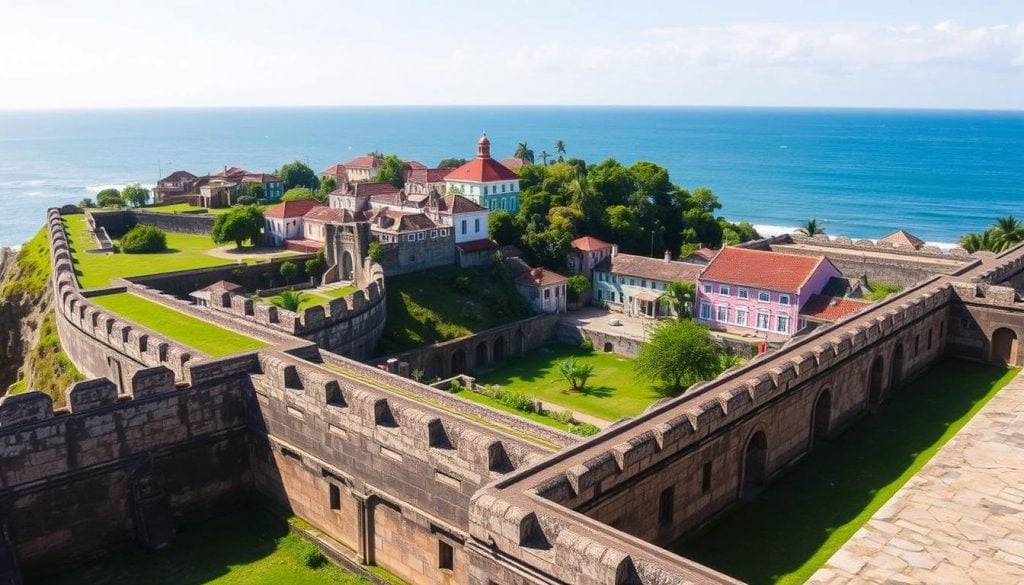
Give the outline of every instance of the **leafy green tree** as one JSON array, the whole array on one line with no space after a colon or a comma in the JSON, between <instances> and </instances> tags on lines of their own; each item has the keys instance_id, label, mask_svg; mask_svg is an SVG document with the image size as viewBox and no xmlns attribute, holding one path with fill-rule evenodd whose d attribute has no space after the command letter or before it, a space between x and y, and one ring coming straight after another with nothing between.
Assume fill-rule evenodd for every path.
<instances>
[{"instance_id":1,"label":"leafy green tree","mask_svg":"<svg viewBox=\"0 0 1024 585\"><path fill-rule=\"evenodd\" d=\"M314 196L319 202L325 202L329 199L329 195L338 188L337 182L334 177L327 177L322 180Z\"/></svg>"},{"instance_id":2,"label":"leafy green tree","mask_svg":"<svg viewBox=\"0 0 1024 585\"><path fill-rule=\"evenodd\" d=\"M454 169L460 167L468 162L466 158L445 158L440 161L437 168L446 169Z\"/></svg>"},{"instance_id":3,"label":"leafy green tree","mask_svg":"<svg viewBox=\"0 0 1024 585\"><path fill-rule=\"evenodd\" d=\"M258 206L251 205L249 206L235 208L228 212L217 216L211 234L214 243L223 243L234 242L237 248L242 248L242 241L249 240L253 242L260 236L264 223L264 215Z\"/></svg>"},{"instance_id":4,"label":"leafy green tree","mask_svg":"<svg viewBox=\"0 0 1024 585\"><path fill-rule=\"evenodd\" d=\"M98 205L101 207L118 207L123 206L123 201L118 190L113 188L107 188L109 189L104 189L98 192L96 200Z\"/></svg>"},{"instance_id":5,"label":"leafy green tree","mask_svg":"<svg viewBox=\"0 0 1024 585\"><path fill-rule=\"evenodd\" d=\"M488 217L488 234L490 238L501 245L505 245L514 244L518 238L518 228L515 222L514 216L509 212L500 210L491 212Z\"/></svg>"},{"instance_id":6,"label":"leafy green tree","mask_svg":"<svg viewBox=\"0 0 1024 585\"><path fill-rule=\"evenodd\" d=\"M166 234L160 229L153 226L137 225L130 230L120 239L119 246L122 251L126 253L145 253L160 252L166 250Z\"/></svg>"},{"instance_id":7,"label":"leafy green tree","mask_svg":"<svg viewBox=\"0 0 1024 585\"><path fill-rule=\"evenodd\" d=\"M695 283L674 281L668 284L662 298L672 309L679 320L688 319L691 315L696 296L696 288Z\"/></svg>"},{"instance_id":8,"label":"leafy green tree","mask_svg":"<svg viewBox=\"0 0 1024 585\"><path fill-rule=\"evenodd\" d=\"M299 268L296 264L290 261L285 261L280 265L279 272L281 276L285 281L286 284L291 284L292 279L298 276Z\"/></svg>"},{"instance_id":9,"label":"leafy green tree","mask_svg":"<svg viewBox=\"0 0 1024 585\"><path fill-rule=\"evenodd\" d=\"M580 392L584 390L587 381L593 374L594 366L590 364L585 364L578 361L575 356L571 356L559 363L559 373L562 378L570 384L570 390L574 392Z\"/></svg>"},{"instance_id":10,"label":"leafy green tree","mask_svg":"<svg viewBox=\"0 0 1024 585\"><path fill-rule=\"evenodd\" d=\"M367 253L370 259L375 263L380 264L383 260L384 252L383 254L383 249L379 242L374 241L369 243Z\"/></svg>"},{"instance_id":11,"label":"leafy green tree","mask_svg":"<svg viewBox=\"0 0 1024 585\"><path fill-rule=\"evenodd\" d=\"M139 184L135 183L124 187L121 192L121 196L124 201L134 207L142 207L148 202L150 195L150 191Z\"/></svg>"},{"instance_id":12,"label":"leafy green tree","mask_svg":"<svg viewBox=\"0 0 1024 585\"><path fill-rule=\"evenodd\" d=\"M521 161L525 164L534 164L534 153L532 149L531 150L526 142L522 142L518 144L513 156Z\"/></svg>"},{"instance_id":13,"label":"leafy green tree","mask_svg":"<svg viewBox=\"0 0 1024 585\"><path fill-rule=\"evenodd\" d=\"M284 193L281 199L282 202L291 201L296 201L314 199L314 194L309 188L303 187L296 187L291 189L290 189Z\"/></svg>"},{"instance_id":14,"label":"leafy green tree","mask_svg":"<svg viewBox=\"0 0 1024 585\"><path fill-rule=\"evenodd\" d=\"M980 233L968 233L961 237L959 243L962 248L969 253L973 253L979 251L989 251L996 252L1001 251L1004 244L1002 239L1002 235L996 228L990 228Z\"/></svg>"},{"instance_id":15,"label":"leafy green tree","mask_svg":"<svg viewBox=\"0 0 1024 585\"><path fill-rule=\"evenodd\" d=\"M313 258L306 260L305 265L306 274L311 277L320 278L326 269L326 262L323 249L319 249Z\"/></svg>"},{"instance_id":16,"label":"leafy green tree","mask_svg":"<svg viewBox=\"0 0 1024 585\"><path fill-rule=\"evenodd\" d=\"M285 164L274 172L274 175L281 179L284 183L284 189L287 190L297 187L306 187L312 190L317 188L319 184L319 179L314 171L307 165L300 161L296 160L289 163Z\"/></svg>"},{"instance_id":17,"label":"leafy green tree","mask_svg":"<svg viewBox=\"0 0 1024 585\"><path fill-rule=\"evenodd\" d=\"M635 372L638 379L651 382L660 381L665 384L667 393L675 395L691 384L712 378L721 372L720 349L711 338L706 328L692 321L665 321L654 330L648 342L641 346L640 351L634 363Z\"/></svg>"},{"instance_id":18,"label":"leafy green tree","mask_svg":"<svg viewBox=\"0 0 1024 585\"><path fill-rule=\"evenodd\" d=\"M241 203L243 198L249 198L250 201L255 202L263 198L265 193L263 184L255 182L247 182L242 185L239 196L238 202Z\"/></svg>"},{"instance_id":19,"label":"leafy green tree","mask_svg":"<svg viewBox=\"0 0 1024 585\"><path fill-rule=\"evenodd\" d=\"M567 291L569 294L569 298L574 301L578 301L581 295L591 289L591 281L582 274L574 274L568 278L567 287Z\"/></svg>"},{"instance_id":20,"label":"leafy green tree","mask_svg":"<svg viewBox=\"0 0 1024 585\"><path fill-rule=\"evenodd\" d=\"M558 162L563 162L566 151L565 144L563 140L557 140L554 146L555 154L558 158Z\"/></svg>"},{"instance_id":21,"label":"leafy green tree","mask_svg":"<svg viewBox=\"0 0 1024 585\"><path fill-rule=\"evenodd\" d=\"M283 309L293 312L297 312L302 303L305 299L304 293L292 290L282 291L282 292L275 296L269 299L272 304Z\"/></svg>"},{"instance_id":22,"label":"leafy green tree","mask_svg":"<svg viewBox=\"0 0 1024 585\"><path fill-rule=\"evenodd\" d=\"M814 236L824 234L825 230L824 226L820 225L816 219L808 219L795 231L806 236Z\"/></svg>"},{"instance_id":23,"label":"leafy green tree","mask_svg":"<svg viewBox=\"0 0 1024 585\"><path fill-rule=\"evenodd\" d=\"M379 182L386 182L397 188L403 188L405 183L406 165L399 157L393 154L389 154L384 157L374 179Z\"/></svg>"},{"instance_id":24,"label":"leafy green tree","mask_svg":"<svg viewBox=\"0 0 1024 585\"><path fill-rule=\"evenodd\" d=\"M78 206L84 209L87 208L96 208L96 203L90 198L86 197L81 200Z\"/></svg>"}]
</instances>

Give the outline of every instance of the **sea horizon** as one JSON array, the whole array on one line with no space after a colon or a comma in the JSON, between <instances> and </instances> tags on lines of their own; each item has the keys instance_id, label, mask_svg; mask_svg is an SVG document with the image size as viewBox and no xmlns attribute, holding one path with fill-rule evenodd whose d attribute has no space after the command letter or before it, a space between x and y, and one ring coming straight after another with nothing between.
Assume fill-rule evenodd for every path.
<instances>
[{"instance_id":1,"label":"sea horizon","mask_svg":"<svg viewBox=\"0 0 1024 585\"><path fill-rule=\"evenodd\" d=\"M517 143L527 141L537 156L559 139L568 145L567 157L580 157L593 164L612 157L627 165L645 159L668 168L673 182L688 189L709 186L724 205L717 213L733 221L750 221L765 235L793 229L806 219L819 219L831 235L875 239L904 228L932 244L950 248L964 232L981 230L998 216L1012 214L1024 193L1024 110L696 105L468 106L427 105L315 106L269 106L0 110L0 245L15 245L28 239L42 225L45 208L90 197L103 188L137 182L151 187L160 176L182 168L200 174L232 165L269 173L287 160L305 160L315 171L377 149L432 166L445 157L473 157L477 137L486 130L497 158L510 157Z\"/></svg>"}]
</instances>

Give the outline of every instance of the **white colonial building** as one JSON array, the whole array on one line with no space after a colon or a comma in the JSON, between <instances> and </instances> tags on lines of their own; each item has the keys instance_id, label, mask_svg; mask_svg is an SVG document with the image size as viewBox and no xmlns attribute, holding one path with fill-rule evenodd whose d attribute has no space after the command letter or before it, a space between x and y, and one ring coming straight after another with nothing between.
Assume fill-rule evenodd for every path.
<instances>
[{"instance_id":1,"label":"white colonial building","mask_svg":"<svg viewBox=\"0 0 1024 585\"><path fill-rule=\"evenodd\" d=\"M519 175L491 157L489 141L485 135L478 140L478 156L445 176L447 194L459 194L490 210L503 210L514 212L519 209L520 184Z\"/></svg>"}]
</instances>

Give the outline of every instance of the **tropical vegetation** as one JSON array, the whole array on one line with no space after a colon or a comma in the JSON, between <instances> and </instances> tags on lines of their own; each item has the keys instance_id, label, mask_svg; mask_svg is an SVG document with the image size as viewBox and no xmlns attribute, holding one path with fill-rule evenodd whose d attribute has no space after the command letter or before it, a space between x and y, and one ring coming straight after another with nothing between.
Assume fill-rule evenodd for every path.
<instances>
[{"instance_id":1,"label":"tropical vegetation","mask_svg":"<svg viewBox=\"0 0 1024 585\"><path fill-rule=\"evenodd\" d=\"M987 229L978 233L968 233L962 236L959 243L962 248L970 253L981 251L1002 252L1024 241L1024 222L1010 215L996 218L995 222Z\"/></svg>"},{"instance_id":2,"label":"tropical vegetation","mask_svg":"<svg viewBox=\"0 0 1024 585\"><path fill-rule=\"evenodd\" d=\"M559 374L570 386L570 390L574 392L580 392L584 391L587 380L594 374L594 366L590 364L578 362L575 356L571 356L559 363Z\"/></svg>"},{"instance_id":3,"label":"tropical vegetation","mask_svg":"<svg viewBox=\"0 0 1024 585\"><path fill-rule=\"evenodd\" d=\"M796 231L801 234L807 236L813 236L825 234L826 231L823 225L820 224L817 219L808 219Z\"/></svg>"},{"instance_id":4,"label":"tropical vegetation","mask_svg":"<svg viewBox=\"0 0 1024 585\"><path fill-rule=\"evenodd\" d=\"M713 378L723 371L727 363L722 358L724 350L713 341L707 328L692 321L664 321L654 329L648 342L641 346L640 351L634 363L637 378L649 382L662 381L664 393L675 396L692 384Z\"/></svg>"},{"instance_id":5,"label":"tropical vegetation","mask_svg":"<svg viewBox=\"0 0 1024 585\"><path fill-rule=\"evenodd\" d=\"M286 290L270 298L271 303L280 308L293 312L297 312L305 300L305 295L300 291Z\"/></svg>"},{"instance_id":6,"label":"tropical vegetation","mask_svg":"<svg viewBox=\"0 0 1024 585\"><path fill-rule=\"evenodd\" d=\"M696 285L692 282L683 282L675 281L669 283L661 298L664 303L668 305L680 320L689 318L692 314L693 307L696 297Z\"/></svg>"}]
</instances>

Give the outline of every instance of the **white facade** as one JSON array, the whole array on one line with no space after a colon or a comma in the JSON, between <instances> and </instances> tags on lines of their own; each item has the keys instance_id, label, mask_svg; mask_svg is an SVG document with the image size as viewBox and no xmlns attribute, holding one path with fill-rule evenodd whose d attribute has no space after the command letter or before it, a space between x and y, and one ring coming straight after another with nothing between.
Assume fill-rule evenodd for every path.
<instances>
[{"instance_id":1,"label":"white facade","mask_svg":"<svg viewBox=\"0 0 1024 585\"><path fill-rule=\"evenodd\" d=\"M301 217L279 218L271 217L265 218L265 236L277 246L282 246L285 239L301 239L303 235L303 218Z\"/></svg>"},{"instance_id":2,"label":"white facade","mask_svg":"<svg viewBox=\"0 0 1024 585\"><path fill-rule=\"evenodd\" d=\"M486 209L478 212L462 213L454 215L442 214L440 217L443 223L452 227L455 234L455 244L488 238L488 217L489 213Z\"/></svg>"},{"instance_id":3,"label":"white facade","mask_svg":"<svg viewBox=\"0 0 1024 585\"><path fill-rule=\"evenodd\" d=\"M460 194L480 205L487 207L491 210L504 210L513 212L518 210L518 203L520 184L520 180L503 180L487 182L453 181L446 180L447 194Z\"/></svg>"}]
</instances>

